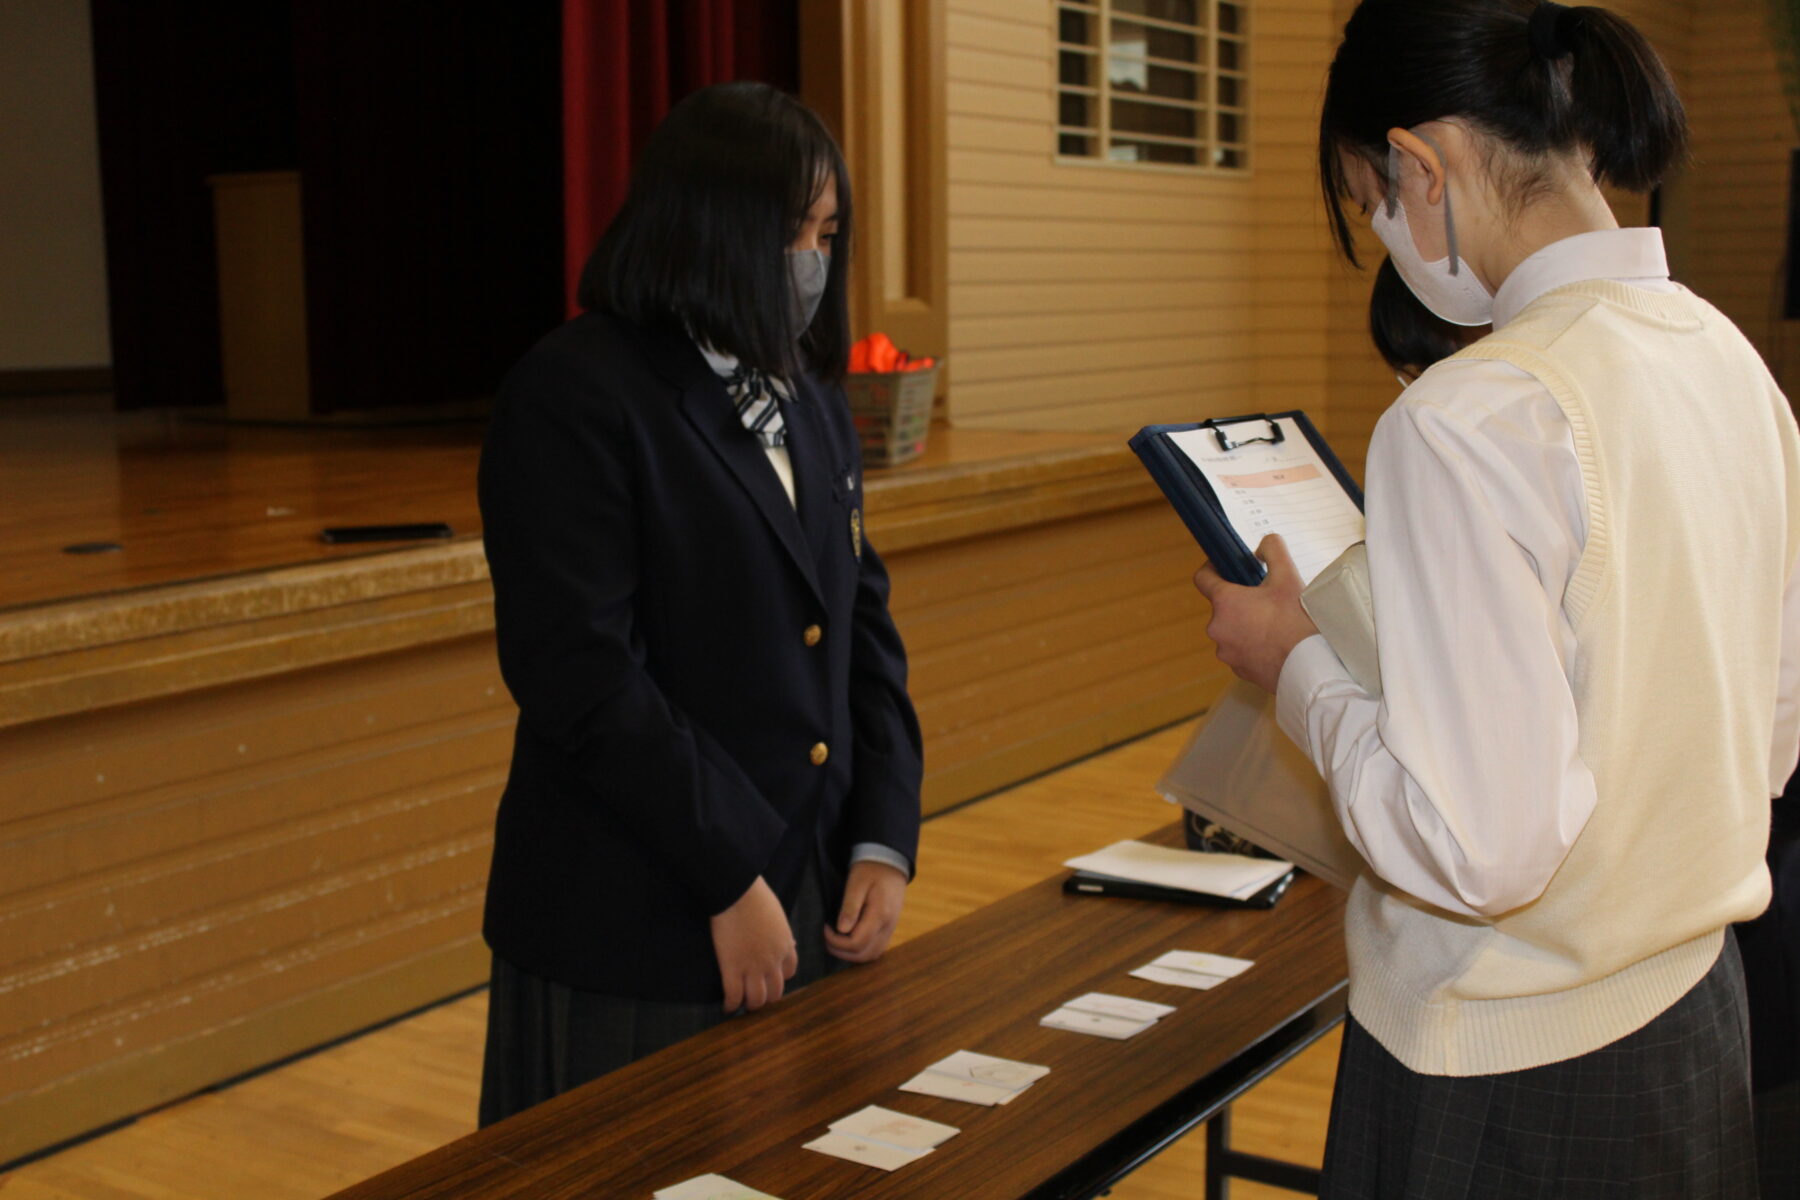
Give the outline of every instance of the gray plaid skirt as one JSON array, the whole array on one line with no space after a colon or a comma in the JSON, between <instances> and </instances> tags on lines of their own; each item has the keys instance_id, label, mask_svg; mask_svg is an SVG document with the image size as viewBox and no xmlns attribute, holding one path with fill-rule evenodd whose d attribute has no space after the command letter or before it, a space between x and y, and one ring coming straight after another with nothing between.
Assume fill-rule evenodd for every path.
<instances>
[{"instance_id":1,"label":"gray plaid skirt","mask_svg":"<svg viewBox=\"0 0 1800 1200\"><path fill-rule=\"evenodd\" d=\"M493 960L478 1123L486 1126L728 1020L719 1002L672 1002L632 999L579 990L530 974L496 955ZM788 992L834 971L844 964L828 955L823 938L824 910L821 888L815 872L808 869L788 918L797 938L799 965Z\"/></svg>"},{"instance_id":2,"label":"gray plaid skirt","mask_svg":"<svg viewBox=\"0 0 1800 1200\"><path fill-rule=\"evenodd\" d=\"M1584 1056L1527 1070L1473 1078L1423 1075L1404 1067L1352 1018L1347 1022L1330 1119L1321 1200L1755 1200L1759 1193L1748 1059L1748 1021L1742 972L1735 941L1727 930L1725 948L1711 971L1677 1003L1638 1031Z\"/></svg>"}]
</instances>

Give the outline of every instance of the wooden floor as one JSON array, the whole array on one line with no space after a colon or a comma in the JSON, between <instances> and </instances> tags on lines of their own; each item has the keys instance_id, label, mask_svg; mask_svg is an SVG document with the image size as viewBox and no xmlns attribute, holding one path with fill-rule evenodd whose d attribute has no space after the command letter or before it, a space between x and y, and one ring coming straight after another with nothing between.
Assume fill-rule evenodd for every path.
<instances>
[{"instance_id":1,"label":"wooden floor","mask_svg":"<svg viewBox=\"0 0 1800 1200\"><path fill-rule=\"evenodd\" d=\"M205 1197L314 1200L473 1129L486 996L478 992L235 1084L170 1106L115 1131L0 1176L4 1200L184 1200ZM911 888L899 938L912 937L1054 873L1064 857L1167 824L1176 813L1153 794L1152 783L1179 747L1186 730L1173 728L933 819L924 826L920 876ZM1266 1081L1234 1109L1234 1143L1244 1150L1315 1165L1321 1160L1337 1045L1334 1034ZM1164 1200L1200 1196L1203 1149L1197 1133L1171 1149L1112 1192L1116 1200ZM1235 1182L1233 1200L1273 1200L1293 1193Z\"/></svg>"}]
</instances>

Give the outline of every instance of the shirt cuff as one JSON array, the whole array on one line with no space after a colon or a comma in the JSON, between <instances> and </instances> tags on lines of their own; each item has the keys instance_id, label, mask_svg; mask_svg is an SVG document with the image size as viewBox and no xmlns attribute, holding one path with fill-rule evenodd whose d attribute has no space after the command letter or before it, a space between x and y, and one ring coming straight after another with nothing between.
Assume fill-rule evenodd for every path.
<instances>
[{"instance_id":1,"label":"shirt cuff","mask_svg":"<svg viewBox=\"0 0 1800 1200\"><path fill-rule=\"evenodd\" d=\"M853 845L850 857L850 865L865 861L872 861L890 866L899 871L904 878L910 880L912 873L911 863L906 856L891 848L876 842L861 842Z\"/></svg>"},{"instance_id":2,"label":"shirt cuff","mask_svg":"<svg viewBox=\"0 0 1800 1200\"><path fill-rule=\"evenodd\" d=\"M1323 634L1315 634L1301 641L1288 655L1278 680L1276 715L1278 725L1294 743L1311 756L1312 750L1307 732L1306 713L1321 688L1335 682L1353 680Z\"/></svg>"}]
</instances>

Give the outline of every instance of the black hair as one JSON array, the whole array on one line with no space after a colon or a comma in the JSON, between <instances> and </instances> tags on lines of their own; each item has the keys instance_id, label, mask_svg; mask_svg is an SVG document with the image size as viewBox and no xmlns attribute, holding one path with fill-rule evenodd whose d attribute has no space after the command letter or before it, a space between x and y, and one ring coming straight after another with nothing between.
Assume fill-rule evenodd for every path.
<instances>
[{"instance_id":1,"label":"black hair","mask_svg":"<svg viewBox=\"0 0 1800 1200\"><path fill-rule=\"evenodd\" d=\"M717 352L733 355L745 366L786 378L801 369L831 380L844 374L850 344L847 286L852 234L850 182L842 154L822 120L799 100L764 83L732 82L697 90L675 106L649 138L632 173L628 197L584 267L576 297L583 309L607 311L643 326L679 326ZM825 293L805 333L796 328L787 252L829 177L837 183L837 223Z\"/></svg>"},{"instance_id":2,"label":"black hair","mask_svg":"<svg viewBox=\"0 0 1800 1200\"><path fill-rule=\"evenodd\" d=\"M1533 0L1362 0L1349 20L1329 71L1320 124L1319 166L1334 239L1348 260L1357 261L1343 202L1349 193L1341 154L1357 154L1385 173L1388 130L1458 117L1526 157L1582 151L1597 182L1631 191L1650 191L1686 154L1686 117L1667 67L1639 32L1626 20L1598 6L1565 7Z\"/></svg>"},{"instance_id":3,"label":"black hair","mask_svg":"<svg viewBox=\"0 0 1800 1200\"><path fill-rule=\"evenodd\" d=\"M1376 348L1386 362L1399 374L1417 373L1460 350L1480 336L1480 329L1459 326L1439 318L1421 303L1401 277L1391 258L1386 258L1377 272L1370 300L1369 331Z\"/></svg>"}]
</instances>

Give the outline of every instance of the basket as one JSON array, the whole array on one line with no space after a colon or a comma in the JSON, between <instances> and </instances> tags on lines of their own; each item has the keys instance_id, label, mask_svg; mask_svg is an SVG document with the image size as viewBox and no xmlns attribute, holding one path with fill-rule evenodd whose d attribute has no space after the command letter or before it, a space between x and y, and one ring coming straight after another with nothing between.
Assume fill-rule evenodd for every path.
<instances>
[{"instance_id":1,"label":"basket","mask_svg":"<svg viewBox=\"0 0 1800 1200\"><path fill-rule=\"evenodd\" d=\"M865 467L887 467L910 461L923 453L930 426L939 365L920 370L888 373L852 373L845 376L843 385L860 441Z\"/></svg>"}]
</instances>

